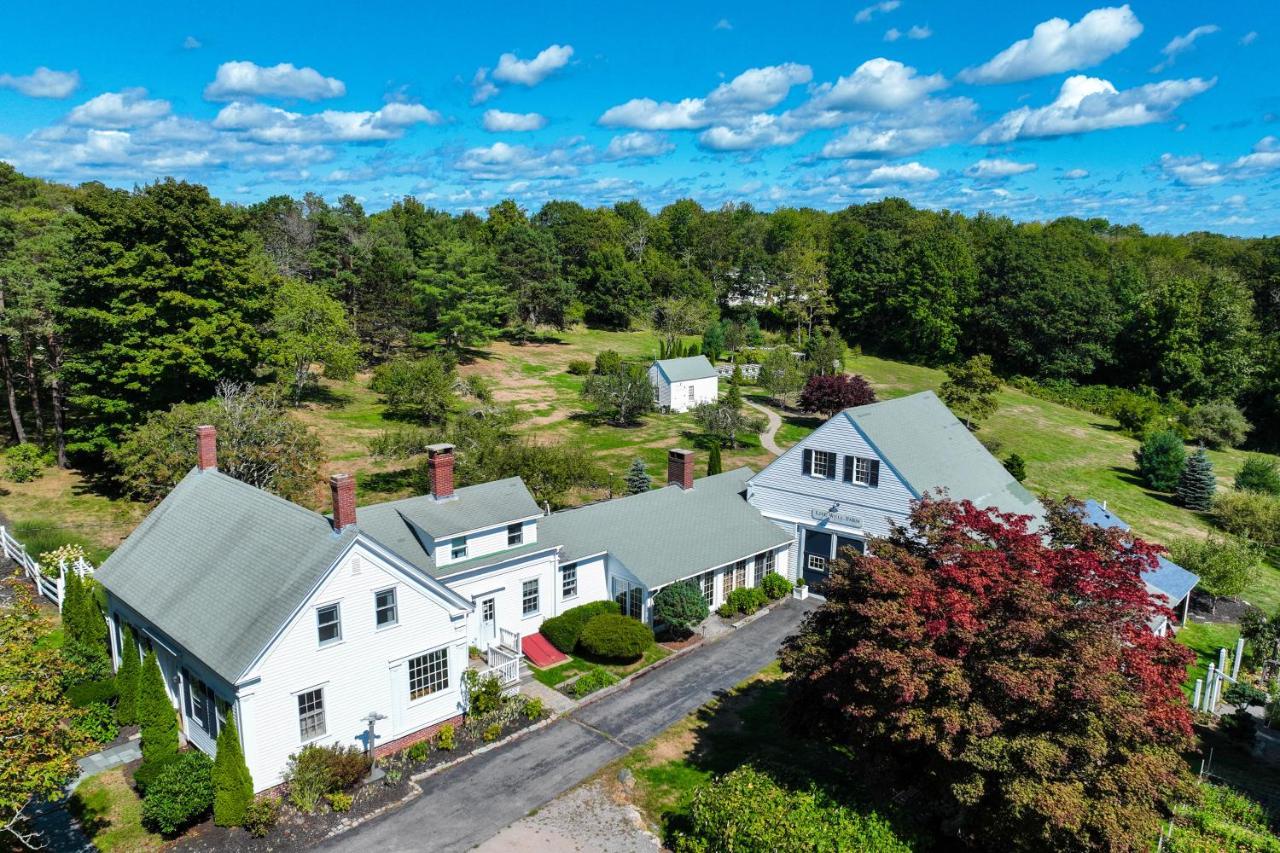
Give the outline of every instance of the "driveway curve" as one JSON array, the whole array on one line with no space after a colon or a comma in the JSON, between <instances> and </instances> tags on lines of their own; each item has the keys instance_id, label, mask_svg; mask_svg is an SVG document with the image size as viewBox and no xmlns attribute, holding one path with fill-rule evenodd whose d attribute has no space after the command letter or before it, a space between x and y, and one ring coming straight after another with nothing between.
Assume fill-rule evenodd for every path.
<instances>
[{"instance_id":1,"label":"driveway curve","mask_svg":"<svg viewBox=\"0 0 1280 853\"><path fill-rule=\"evenodd\" d=\"M402 807L326 842L318 849L338 851L466 851L568 790L774 661L781 642L794 631L813 604L785 598L767 615L642 676L623 689L566 714L548 727L422 781L423 794Z\"/></svg>"}]
</instances>

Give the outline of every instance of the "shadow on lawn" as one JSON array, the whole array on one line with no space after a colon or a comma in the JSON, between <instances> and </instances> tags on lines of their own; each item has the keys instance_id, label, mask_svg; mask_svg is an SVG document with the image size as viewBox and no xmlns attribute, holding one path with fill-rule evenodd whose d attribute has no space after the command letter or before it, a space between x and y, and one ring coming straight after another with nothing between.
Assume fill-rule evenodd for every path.
<instances>
[{"instance_id":1,"label":"shadow on lawn","mask_svg":"<svg viewBox=\"0 0 1280 853\"><path fill-rule=\"evenodd\" d=\"M681 762L698 777L722 775L748 763L775 780L779 785L792 790L803 790L815 785L844 806L861 811L875 810L887 819L904 839L920 835L920 803L913 803L910 817L902 806L903 794L890 783L886 766L819 739L796 734L788 728L785 718L786 693L785 680L757 681L735 692L720 691L716 703L698 710L693 745ZM676 832L688 832L691 788L672 810L664 815L667 841L672 843Z\"/></svg>"},{"instance_id":2,"label":"shadow on lawn","mask_svg":"<svg viewBox=\"0 0 1280 853\"><path fill-rule=\"evenodd\" d=\"M1177 501L1173 494L1168 494L1152 490L1145 481L1135 469L1119 466L1111 466L1111 470L1117 474L1120 481L1140 489L1149 497L1163 502L1171 506L1183 508Z\"/></svg>"}]
</instances>

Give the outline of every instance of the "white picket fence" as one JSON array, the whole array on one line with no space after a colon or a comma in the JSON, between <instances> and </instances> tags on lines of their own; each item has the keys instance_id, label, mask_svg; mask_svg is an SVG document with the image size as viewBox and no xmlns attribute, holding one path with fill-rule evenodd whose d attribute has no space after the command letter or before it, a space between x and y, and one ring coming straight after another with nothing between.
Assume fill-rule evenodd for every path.
<instances>
[{"instance_id":1,"label":"white picket fence","mask_svg":"<svg viewBox=\"0 0 1280 853\"><path fill-rule=\"evenodd\" d=\"M93 575L94 567L83 558L78 558L72 565L60 560L56 576L48 576L36 560L28 553L26 548L21 542L14 538L4 526L0 524L0 548L5 556L13 560L21 566L25 575L32 581L38 592L61 608L65 587L65 578L68 570L73 570L82 578Z\"/></svg>"}]
</instances>

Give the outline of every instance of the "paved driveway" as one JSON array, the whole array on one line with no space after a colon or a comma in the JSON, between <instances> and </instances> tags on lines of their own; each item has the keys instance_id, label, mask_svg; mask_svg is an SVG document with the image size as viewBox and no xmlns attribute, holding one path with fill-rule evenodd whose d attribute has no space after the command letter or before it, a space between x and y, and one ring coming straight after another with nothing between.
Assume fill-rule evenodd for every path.
<instances>
[{"instance_id":1,"label":"paved driveway","mask_svg":"<svg viewBox=\"0 0 1280 853\"><path fill-rule=\"evenodd\" d=\"M601 768L669 727L703 704L774 661L780 642L795 629L810 603L786 599L770 613L720 641L711 643L635 681L624 690L582 707L544 729L423 781L424 794L404 807L330 841L321 849L360 851L467 851L503 828L588 778Z\"/></svg>"}]
</instances>

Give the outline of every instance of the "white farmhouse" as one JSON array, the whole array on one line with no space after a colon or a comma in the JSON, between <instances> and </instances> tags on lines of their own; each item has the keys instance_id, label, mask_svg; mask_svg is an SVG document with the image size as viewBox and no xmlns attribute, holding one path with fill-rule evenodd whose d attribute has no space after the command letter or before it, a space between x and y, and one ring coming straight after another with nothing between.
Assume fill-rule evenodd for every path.
<instances>
[{"instance_id":1,"label":"white farmhouse","mask_svg":"<svg viewBox=\"0 0 1280 853\"><path fill-rule=\"evenodd\" d=\"M718 397L718 373L706 357L699 355L690 357L659 360L652 364L648 372L650 383L654 386L655 401L659 408L675 412L685 412L697 405L715 401Z\"/></svg>"},{"instance_id":2,"label":"white farmhouse","mask_svg":"<svg viewBox=\"0 0 1280 853\"><path fill-rule=\"evenodd\" d=\"M307 744L363 744L364 720L372 711L382 715L375 751L384 755L428 736L444 723L460 721L468 705L461 684L470 646L486 651L489 666L509 683L520 677L523 658L558 655L538 632L543 620L579 604L612 598L632 617L652 622L652 597L663 585L693 579L714 607L737 586L758 585L768 571L789 574L790 535L762 518L744 499L749 468L695 480L691 451L670 451L668 488L544 516L519 477L453 489L453 447L430 447L431 494L356 508L355 480L345 474L332 477L333 513L329 518L218 472L213 427L198 429L199 462L97 572L106 593L113 656L118 667L127 624L144 652L155 651L187 743L212 755L228 711L233 707L255 791L280 785L288 757Z\"/></svg>"}]
</instances>

